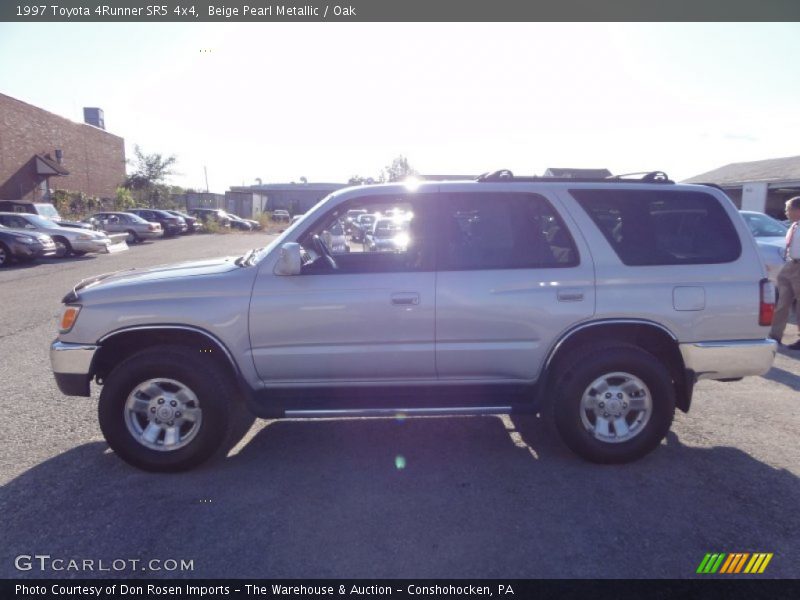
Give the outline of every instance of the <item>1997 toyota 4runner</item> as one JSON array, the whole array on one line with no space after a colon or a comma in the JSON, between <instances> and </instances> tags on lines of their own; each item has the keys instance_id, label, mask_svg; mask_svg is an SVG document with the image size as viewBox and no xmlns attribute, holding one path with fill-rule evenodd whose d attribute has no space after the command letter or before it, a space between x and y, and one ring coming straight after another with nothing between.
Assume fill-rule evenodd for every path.
<instances>
[{"instance_id":1,"label":"1997 toyota 4runner","mask_svg":"<svg viewBox=\"0 0 800 600\"><path fill-rule=\"evenodd\" d=\"M186 470L231 447L258 416L267 418L366 415L494 414L520 411L539 412L552 419L564 442L581 457L601 463L631 462L657 447L670 428L675 407L687 412L698 379L734 380L769 370L777 348L767 337L775 296L747 227L726 195L713 187L674 184L659 172L636 179L587 180L516 177L502 170L469 182L378 185L345 189L328 196L268 246L241 256L105 274L81 282L65 296L59 338L52 344L51 358L57 384L66 395L89 396L91 379L102 386L98 416L106 440L121 458L145 470L164 471ZM349 252L333 252L323 241L355 211L392 220L393 251L370 251L370 245L349 240Z\"/></svg>"}]
</instances>

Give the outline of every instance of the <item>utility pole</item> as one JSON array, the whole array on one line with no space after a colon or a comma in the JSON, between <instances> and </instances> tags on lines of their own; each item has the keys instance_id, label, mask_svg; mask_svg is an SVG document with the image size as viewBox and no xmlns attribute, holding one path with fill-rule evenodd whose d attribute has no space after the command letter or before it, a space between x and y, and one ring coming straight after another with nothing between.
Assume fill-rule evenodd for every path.
<instances>
[{"instance_id":1,"label":"utility pole","mask_svg":"<svg viewBox=\"0 0 800 600\"><path fill-rule=\"evenodd\" d=\"M204 166L205 179L206 187L206 191L208 194L209 190L208 179L207 172L207 168L208 167Z\"/></svg>"}]
</instances>

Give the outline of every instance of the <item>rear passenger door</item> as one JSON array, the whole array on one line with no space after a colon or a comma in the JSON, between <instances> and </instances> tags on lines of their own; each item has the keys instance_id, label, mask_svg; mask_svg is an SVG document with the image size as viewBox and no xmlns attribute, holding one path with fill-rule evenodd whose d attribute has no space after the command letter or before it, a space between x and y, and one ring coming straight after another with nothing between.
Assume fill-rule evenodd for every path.
<instances>
[{"instance_id":1,"label":"rear passenger door","mask_svg":"<svg viewBox=\"0 0 800 600\"><path fill-rule=\"evenodd\" d=\"M554 340L573 324L591 317L594 312L594 278L592 262L586 245L556 210L557 200L539 194L488 190L445 194L439 206L436 299L436 363L438 377L443 380L531 381L536 379L544 359Z\"/></svg>"}]
</instances>

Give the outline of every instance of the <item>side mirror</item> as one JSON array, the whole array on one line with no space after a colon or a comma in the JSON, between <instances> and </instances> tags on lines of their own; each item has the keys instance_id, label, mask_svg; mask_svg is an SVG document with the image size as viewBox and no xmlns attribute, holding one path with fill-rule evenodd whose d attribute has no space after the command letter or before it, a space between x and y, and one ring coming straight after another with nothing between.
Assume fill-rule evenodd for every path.
<instances>
[{"instance_id":1,"label":"side mirror","mask_svg":"<svg viewBox=\"0 0 800 600\"><path fill-rule=\"evenodd\" d=\"M285 276L298 275L301 273L302 261L299 244L291 242L287 242L281 246L279 259L274 270L275 274Z\"/></svg>"}]
</instances>

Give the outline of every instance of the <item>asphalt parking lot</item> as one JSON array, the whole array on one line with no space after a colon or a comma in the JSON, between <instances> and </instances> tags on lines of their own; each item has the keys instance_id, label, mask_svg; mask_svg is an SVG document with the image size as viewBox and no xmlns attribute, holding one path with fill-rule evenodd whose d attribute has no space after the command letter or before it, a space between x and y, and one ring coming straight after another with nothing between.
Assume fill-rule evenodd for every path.
<instances>
[{"instance_id":1,"label":"asphalt parking lot","mask_svg":"<svg viewBox=\"0 0 800 600\"><path fill-rule=\"evenodd\" d=\"M63 294L81 278L113 270L242 252L272 239L261 233L187 237L143 244L123 253L15 266L0 271L0 438L3 448L0 465L0 577L125 577L392 578L520 578L691 577L707 552L769 552L775 555L762 577L800 577L800 444L800 353L781 351L769 374L735 383L699 382L690 414L678 413L666 442L652 454L631 465L602 467L579 461L533 417L492 417L259 421L228 458L176 476L141 473L116 458L104 443L96 419L96 385L93 398L64 398L53 381L48 357ZM138 567L117 572L16 570L15 556L37 554L75 560L141 560ZM140 570L152 560L194 561L192 571Z\"/></svg>"}]
</instances>

